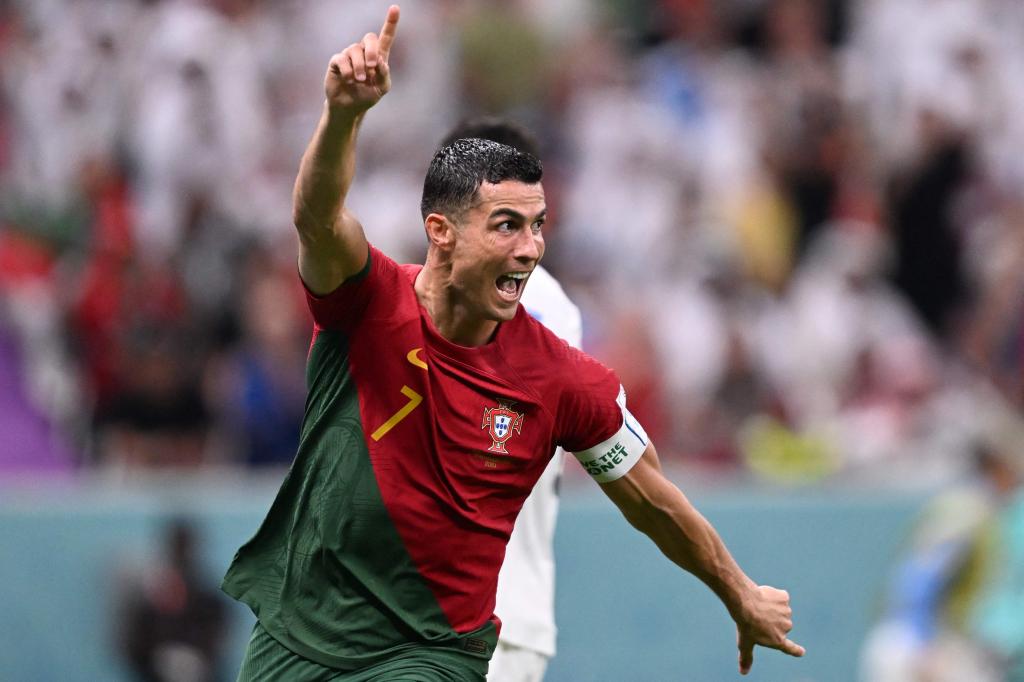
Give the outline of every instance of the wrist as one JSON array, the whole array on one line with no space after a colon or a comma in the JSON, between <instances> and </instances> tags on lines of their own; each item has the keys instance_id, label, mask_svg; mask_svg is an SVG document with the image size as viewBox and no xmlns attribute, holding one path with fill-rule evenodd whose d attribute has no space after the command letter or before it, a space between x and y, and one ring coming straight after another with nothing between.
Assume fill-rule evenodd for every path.
<instances>
[{"instance_id":1,"label":"wrist","mask_svg":"<svg viewBox=\"0 0 1024 682\"><path fill-rule=\"evenodd\" d=\"M341 129L355 127L359 125L367 109L357 109L350 105L344 105L332 103L330 99L325 99L322 112L322 122L324 126L333 129Z\"/></svg>"},{"instance_id":2,"label":"wrist","mask_svg":"<svg viewBox=\"0 0 1024 682\"><path fill-rule=\"evenodd\" d=\"M727 611L736 623L750 622L751 614L756 610L756 603L758 595L758 585L744 575L739 584L735 586L730 597L726 602Z\"/></svg>"}]
</instances>

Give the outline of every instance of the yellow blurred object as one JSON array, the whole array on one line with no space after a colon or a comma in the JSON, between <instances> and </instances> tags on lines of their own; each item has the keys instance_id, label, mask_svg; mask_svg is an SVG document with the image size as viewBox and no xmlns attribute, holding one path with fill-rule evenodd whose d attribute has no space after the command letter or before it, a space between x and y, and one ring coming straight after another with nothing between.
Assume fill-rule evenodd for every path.
<instances>
[{"instance_id":1,"label":"yellow blurred object","mask_svg":"<svg viewBox=\"0 0 1024 682\"><path fill-rule=\"evenodd\" d=\"M789 484L804 484L817 482L839 470L839 461L827 438L813 434L797 433L773 418L761 415L748 420L741 429L739 439L743 458L750 470L768 479Z\"/></svg>"},{"instance_id":2,"label":"yellow blurred object","mask_svg":"<svg viewBox=\"0 0 1024 682\"><path fill-rule=\"evenodd\" d=\"M744 271L752 279L776 291L786 282L793 266L796 231L796 216L791 205L776 189L770 186L754 186L738 209L734 222Z\"/></svg>"}]
</instances>

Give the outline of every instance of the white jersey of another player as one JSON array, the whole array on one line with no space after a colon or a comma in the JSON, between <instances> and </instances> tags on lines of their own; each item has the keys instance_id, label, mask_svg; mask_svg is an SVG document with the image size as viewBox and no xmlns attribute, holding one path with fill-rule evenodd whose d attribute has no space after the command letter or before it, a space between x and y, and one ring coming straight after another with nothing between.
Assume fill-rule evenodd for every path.
<instances>
[{"instance_id":1,"label":"white jersey of another player","mask_svg":"<svg viewBox=\"0 0 1024 682\"><path fill-rule=\"evenodd\" d=\"M502 621L501 638L489 667L488 682L503 682L511 679L538 681L542 679L549 658L555 654L556 630L554 612L554 592L555 574L553 543L559 501L557 487L564 460L564 451L559 448L523 506L508 544L505 559L499 575L495 612ZM521 300L527 311L558 336L577 348L581 345L582 327L580 310L568 297L553 276L539 266L532 273Z\"/></svg>"}]
</instances>

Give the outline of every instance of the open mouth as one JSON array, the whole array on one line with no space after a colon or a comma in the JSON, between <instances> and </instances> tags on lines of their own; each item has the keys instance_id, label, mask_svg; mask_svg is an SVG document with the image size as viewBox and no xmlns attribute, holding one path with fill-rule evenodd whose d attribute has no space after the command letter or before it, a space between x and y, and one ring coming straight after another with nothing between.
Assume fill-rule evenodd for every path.
<instances>
[{"instance_id":1,"label":"open mouth","mask_svg":"<svg viewBox=\"0 0 1024 682\"><path fill-rule=\"evenodd\" d=\"M499 276L496 280L496 287L503 298L509 301L514 301L518 300L530 272L509 272Z\"/></svg>"}]
</instances>

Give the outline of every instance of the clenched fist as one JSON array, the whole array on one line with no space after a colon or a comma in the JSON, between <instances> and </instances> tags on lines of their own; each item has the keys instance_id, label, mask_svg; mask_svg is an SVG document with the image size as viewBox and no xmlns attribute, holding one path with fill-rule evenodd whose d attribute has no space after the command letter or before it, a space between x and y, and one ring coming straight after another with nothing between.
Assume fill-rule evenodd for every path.
<instances>
[{"instance_id":1,"label":"clenched fist","mask_svg":"<svg viewBox=\"0 0 1024 682\"><path fill-rule=\"evenodd\" d=\"M739 666L741 674L747 674L753 663L753 654L755 645L779 650L791 656L802 657L805 652L804 648L786 637L793 627L789 593L769 586L762 585L755 588L751 598L745 606L744 613L737 621L737 641L739 652Z\"/></svg>"}]
</instances>

